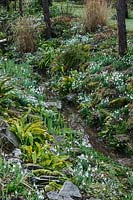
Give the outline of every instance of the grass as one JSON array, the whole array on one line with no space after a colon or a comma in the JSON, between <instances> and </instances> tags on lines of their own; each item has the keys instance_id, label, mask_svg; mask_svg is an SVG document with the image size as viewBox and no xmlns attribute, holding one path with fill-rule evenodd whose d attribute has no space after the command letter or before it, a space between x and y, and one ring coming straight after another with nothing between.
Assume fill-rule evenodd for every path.
<instances>
[{"instance_id":1,"label":"grass","mask_svg":"<svg viewBox=\"0 0 133 200\"><path fill-rule=\"evenodd\" d=\"M72 3L60 2L62 3L58 2L54 2L53 5L56 6L61 10L62 7L64 10L68 7L71 11L71 12L74 16L79 17L83 16L83 12L84 14L83 10L83 6L81 5L79 5Z\"/></svg>"},{"instance_id":2,"label":"grass","mask_svg":"<svg viewBox=\"0 0 133 200\"><path fill-rule=\"evenodd\" d=\"M69 8L70 6L71 12L75 17L82 17L84 16L84 12L83 7L84 6L80 5L69 3L68 6ZM130 9L129 14L130 18L128 19L126 19L126 21L127 31L131 31L132 33L133 29L133 11L131 10ZM66 2L58 3L60 2L55 2L52 4L60 8L63 7L63 8L67 7L67 6ZM108 23L111 27L115 27L116 29L116 22L117 24L116 20L109 19ZM112 14L111 14L112 16L115 12L115 9L112 9ZM111 15L110 18L112 17Z\"/></svg>"},{"instance_id":3,"label":"grass","mask_svg":"<svg viewBox=\"0 0 133 200\"><path fill-rule=\"evenodd\" d=\"M126 28L128 32L133 32L133 18L128 18L130 19L126 19ZM115 20L110 19L109 22L108 22L111 27L116 29L117 27L117 21Z\"/></svg>"}]
</instances>

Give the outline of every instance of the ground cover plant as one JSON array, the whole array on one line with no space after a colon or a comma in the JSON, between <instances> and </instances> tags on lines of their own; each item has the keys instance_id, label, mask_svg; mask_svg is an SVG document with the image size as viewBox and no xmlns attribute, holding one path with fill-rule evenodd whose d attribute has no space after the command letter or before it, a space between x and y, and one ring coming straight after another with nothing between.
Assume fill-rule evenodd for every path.
<instances>
[{"instance_id":1,"label":"ground cover plant","mask_svg":"<svg viewBox=\"0 0 133 200\"><path fill-rule=\"evenodd\" d=\"M132 155L133 151L132 122L132 65L133 61L132 54L132 31L128 31L127 35L128 49L126 55L122 58L118 56L118 47L116 26L113 28L115 21L114 12L114 7L107 18L106 14L108 9L105 3L102 7L103 12L97 14L99 18L95 18L99 6L103 5L96 1L91 2L87 0L85 8L88 14L87 22L85 21L83 12L84 6L81 2L53 2L50 7L51 27L51 32L52 38L46 41L47 35L46 30L47 26L44 22L43 10L40 3L32 1L25 5L16 4L16 10L14 10L14 1L9 4L9 13L3 5L0 9L1 14L0 19L0 146L0 199L7 199L11 200L20 199L48 199L47 192L56 191L60 191L64 182L68 180L78 186L82 197L81 199L90 199L131 200L133 193ZM127 25L132 19L132 11L130 6L130 19L127 19ZM94 9L92 16L89 9L92 5ZM127 26L127 31L132 28ZM113 26L107 26L113 22ZM93 134L89 134L91 129ZM15 145L17 139L17 145Z\"/></svg>"}]
</instances>

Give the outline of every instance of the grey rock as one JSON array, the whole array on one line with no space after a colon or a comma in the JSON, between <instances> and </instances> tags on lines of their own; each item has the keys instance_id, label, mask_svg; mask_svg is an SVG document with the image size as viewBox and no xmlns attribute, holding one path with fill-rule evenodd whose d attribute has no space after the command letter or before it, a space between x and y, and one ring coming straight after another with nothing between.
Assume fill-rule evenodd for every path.
<instances>
[{"instance_id":1,"label":"grey rock","mask_svg":"<svg viewBox=\"0 0 133 200\"><path fill-rule=\"evenodd\" d=\"M7 39L2 39L1 38L0 43L4 43L7 42Z\"/></svg>"},{"instance_id":2,"label":"grey rock","mask_svg":"<svg viewBox=\"0 0 133 200\"><path fill-rule=\"evenodd\" d=\"M71 200L72 200L72 198L71 199L69 198L71 197L77 197L81 198L81 195L79 190L78 187L71 182L70 181L66 181L63 185L63 186L60 191L59 193L59 197L66 198L68 198ZM63 200L61 198L58 200Z\"/></svg>"},{"instance_id":3,"label":"grey rock","mask_svg":"<svg viewBox=\"0 0 133 200\"><path fill-rule=\"evenodd\" d=\"M39 186L47 186L45 185L49 184L50 181L53 181L57 183L60 183L60 179L59 181L58 177L50 176L41 176L39 177L35 176L31 178L31 182L32 182Z\"/></svg>"},{"instance_id":4,"label":"grey rock","mask_svg":"<svg viewBox=\"0 0 133 200\"><path fill-rule=\"evenodd\" d=\"M19 147L20 143L20 142L17 136L9 130L9 128L8 123L1 119L0 120L0 146L1 146L3 151L5 151L5 150L10 152L14 150L14 149Z\"/></svg>"},{"instance_id":5,"label":"grey rock","mask_svg":"<svg viewBox=\"0 0 133 200\"><path fill-rule=\"evenodd\" d=\"M75 200L69 196L64 197L66 196L60 196L59 195L58 200Z\"/></svg>"},{"instance_id":6,"label":"grey rock","mask_svg":"<svg viewBox=\"0 0 133 200\"><path fill-rule=\"evenodd\" d=\"M60 193L54 192L48 192L47 195L48 199L51 200L75 200L71 197L74 197L81 198L81 194L80 194L79 190L76 185L75 185L71 182L70 181L66 181L63 185L60 191L58 192Z\"/></svg>"},{"instance_id":7,"label":"grey rock","mask_svg":"<svg viewBox=\"0 0 133 200\"><path fill-rule=\"evenodd\" d=\"M39 177L32 177L31 180L31 182L41 187L42 186L46 186L49 182L49 180L47 179L43 179Z\"/></svg>"},{"instance_id":8,"label":"grey rock","mask_svg":"<svg viewBox=\"0 0 133 200\"><path fill-rule=\"evenodd\" d=\"M18 157L22 155L22 154L21 150L17 148L15 148L12 153L13 153L16 158L20 158Z\"/></svg>"},{"instance_id":9,"label":"grey rock","mask_svg":"<svg viewBox=\"0 0 133 200\"><path fill-rule=\"evenodd\" d=\"M48 192L47 195L48 199L51 200L58 200L58 193L56 192L50 191L52 192Z\"/></svg>"},{"instance_id":10,"label":"grey rock","mask_svg":"<svg viewBox=\"0 0 133 200\"><path fill-rule=\"evenodd\" d=\"M27 168L29 170L43 169L43 167L39 165L31 163L28 163L24 165L26 169Z\"/></svg>"}]
</instances>

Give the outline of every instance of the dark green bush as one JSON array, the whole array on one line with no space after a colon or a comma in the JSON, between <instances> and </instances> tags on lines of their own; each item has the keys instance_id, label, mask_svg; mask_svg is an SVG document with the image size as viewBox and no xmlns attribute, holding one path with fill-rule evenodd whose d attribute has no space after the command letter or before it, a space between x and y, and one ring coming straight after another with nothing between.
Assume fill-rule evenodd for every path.
<instances>
[{"instance_id":1,"label":"dark green bush","mask_svg":"<svg viewBox=\"0 0 133 200\"><path fill-rule=\"evenodd\" d=\"M65 67L65 71L73 69L77 69L77 71L79 67L89 60L89 46L87 45L77 44L79 45L71 45L65 49L63 53L58 57L58 61L64 65Z\"/></svg>"}]
</instances>

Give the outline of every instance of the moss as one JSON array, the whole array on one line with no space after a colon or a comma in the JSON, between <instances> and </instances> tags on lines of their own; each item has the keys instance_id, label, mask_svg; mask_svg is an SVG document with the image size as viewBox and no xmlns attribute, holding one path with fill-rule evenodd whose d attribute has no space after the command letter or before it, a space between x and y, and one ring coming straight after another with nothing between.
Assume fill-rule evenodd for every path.
<instances>
[{"instance_id":1,"label":"moss","mask_svg":"<svg viewBox=\"0 0 133 200\"><path fill-rule=\"evenodd\" d=\"M92 89L93 89L99 85L99 82L97 81L95 82L90 82L88 85L89 88Z\"/></svg>"},{"instance_id":2,"label":"moss","mask_svg":"<svg viewBox=\"0 0 133 200\"><path fill-rule=\"evenodd\" d=\"M129 99L128 99L125 97L119 97L121 98L117 98L109 102L109 106L113 108L119 108L124 106L129 103Z\"/></svg>"},{"instance_id":3,"label":"moss","mask_svg":"<svg viewBox=\"0 0 133 200\"><path fill-rule=\"evenodd\" d=\"M61 173L57 171L53 171L45 169L37 169L32 171L36 176L45 175L53 176L57 176L61 175Z\"/></svg>"},{"instance_id":4,"label":"moss","mask_svg":"<svg viewBox=\"0 0 133 200\"><path fill-rule=\"evenodd\" d=\"M0 32L0 40L4 39L5 37L6 39L6 34L2 32Z\"/></svg>"}]
</instances>

